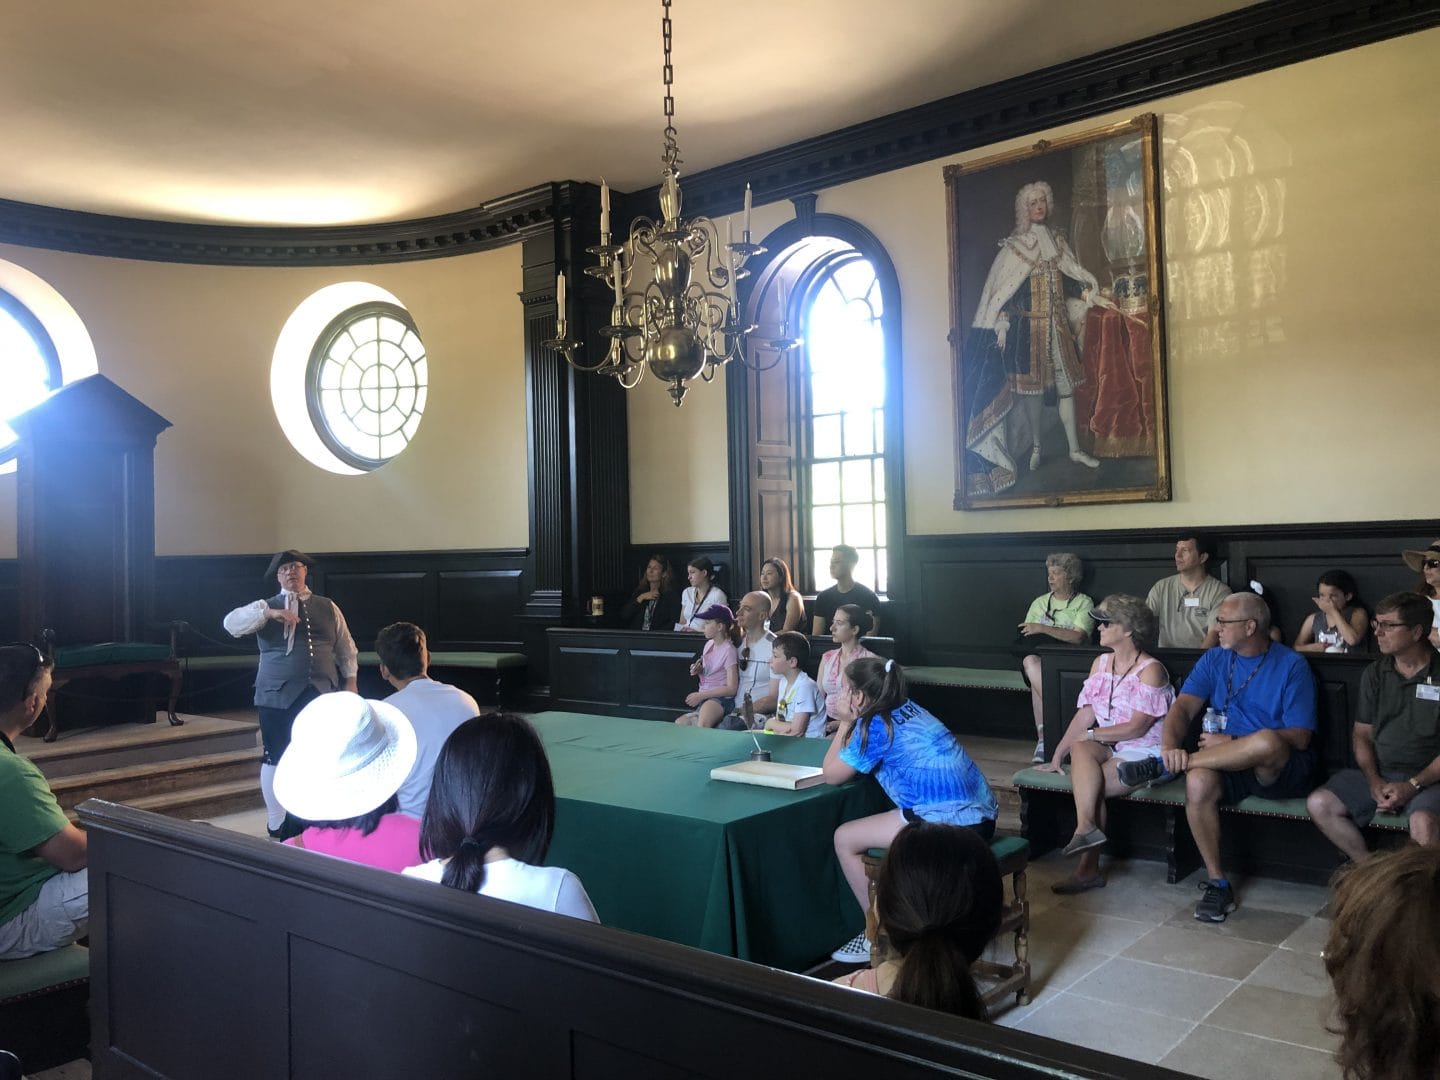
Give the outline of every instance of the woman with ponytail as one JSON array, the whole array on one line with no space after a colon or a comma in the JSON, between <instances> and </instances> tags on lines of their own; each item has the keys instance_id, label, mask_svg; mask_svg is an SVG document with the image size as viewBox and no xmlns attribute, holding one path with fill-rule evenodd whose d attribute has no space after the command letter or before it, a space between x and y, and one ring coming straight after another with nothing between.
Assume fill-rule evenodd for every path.
<instances>
[{"instance_id":1,"label":"woman with ponytail","mask_svg":"<svg viewBox=\"0 0 1440 1080\"><path fill-rule=\"evenodd\" d=\"M431 861L404 869L405 874L466 891L593 921L599 921L587 894L576 876L565 869L541 866L554 833L555 799L551 772L541 740L531 725L521 717L503 713L472 718L456 729L445 742L435 766L433 781L421 828L420 856Z\"/></svg>"},{"instance_id":2,"label":"woman with ponytail","mask_svg":"<svg viewBox=\"0 0 1440 1080\"><path fill-rule=\"evenodd\" d=\"M887 848L907 822L926 821L971 828L986 842L993 836L998 805L980 769L968 756L953 733L927 711L908 699L903 671L894 661L870 657L852 661L845 669L845 686L838 706L840 722L823 763L824 780L831 785L845 783L862 773L873 773L897 810L846 822L834 834L834 847L842 870L862 911L868 904L868 886L862 857L870 848ZM831 954L838 963L868 963L871 947L863 932Z\"/></svg>"},{"instance_id":3,"label":"woman with ponytail","mask_svg":"<svg viewBox=\"0 0 1440 1080\"><path fill-rule=\"evenodd\" d=\"M972 830L920 821L906 826L896 835L881 866L876 886L876 917L899 956L839 978L835 982L919 1006L983 1021L989 1017L969 969L998 930L1002 918L1003 888L999 867L987 844Z\"/></svg>"}]
</instances>

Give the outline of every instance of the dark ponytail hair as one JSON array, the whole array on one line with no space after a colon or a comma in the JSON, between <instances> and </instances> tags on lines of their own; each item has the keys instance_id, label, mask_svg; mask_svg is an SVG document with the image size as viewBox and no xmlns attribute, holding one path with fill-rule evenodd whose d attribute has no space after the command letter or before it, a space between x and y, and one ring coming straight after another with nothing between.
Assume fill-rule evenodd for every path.
<instances>
[{"instance_id":1,"label":"dark ponytail hair","mask_svg":"<svg viewBox=\"0 0 1440 1080\"><path fill-rule=\"evenodd\" d=\"M512 858L531 864L542 863L554 833L555 797L551 772L540 736L526 720L513 714L501 713L471 718L454 730L446 741L435 764L433 780L421 827L420 857L449 859L441 879L444 885L468 892L478 892L485 879L485 855L494 847L503 847Z\"/></svg>"},{"instance_id":2,"label":"dark ponytail hair","mask_svg":"<svg viewBox=\"0 0 1440 1080\"><path fill-rule=\"evenodd\" d=\"M845 669L845 677L864 698L864 709L857 717L862 751L868 745L869 720L878 715L884 723L887 737L893 739L894 723L891 713L906 701L908 693L902 667L893 661L875 657L865 657L851 662Z\"/></svg>"},{"instance_id":3,"label":"dark ponytail hair","mask_svg":"<svg viewBox=\"0 0 1440 1080\"><path fill-rule=\"evenodd\" d=\"M982 1021L989 1016L970 969L1000 927L1004 898L1000 869L987 843L969 828L919 821L906 826L894 837L879 873L876 888L876 914L878 923L902 957L901 968L888 996L911 1004Z\"/></svg>"}]
</instances>

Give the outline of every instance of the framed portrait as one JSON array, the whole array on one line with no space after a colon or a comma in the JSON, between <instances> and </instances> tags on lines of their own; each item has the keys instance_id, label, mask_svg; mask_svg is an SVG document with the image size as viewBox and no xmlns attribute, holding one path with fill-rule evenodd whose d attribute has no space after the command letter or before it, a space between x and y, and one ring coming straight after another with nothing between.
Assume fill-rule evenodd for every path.
<instances>
[{"instance_id":1,"label":"framed portrait","mask_svg":"<svg viewBox=\"0 0 1440 1080\"><path fill-rule=\"evenodd\" d=\"M956 411L955 510L1163 500L1170 499L1165 378L1157 117L1150 113L1128 122L945 169L951 293L951 343Z\"/></svg>"}]
</instances>

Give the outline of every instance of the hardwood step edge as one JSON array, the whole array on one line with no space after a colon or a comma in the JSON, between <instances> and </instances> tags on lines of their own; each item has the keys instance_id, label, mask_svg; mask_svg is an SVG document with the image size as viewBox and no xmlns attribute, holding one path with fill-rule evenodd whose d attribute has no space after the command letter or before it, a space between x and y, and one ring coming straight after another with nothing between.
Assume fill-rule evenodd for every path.
<instances>
[{"instance_id":1,"label":"hardwood step edge","mask_svg":"<svg viewBox=\"0 0 1440 1080\"><path fill-rule=\"evenodd\" d=\"M57 792L92 786L102 786L148 779L177 772L202 772L252 762L258 765L263 755L262 749L255 747L212 754L169 759L69 775L55 778L50 783L52 791Z\"/></svg>"}]
</instances>

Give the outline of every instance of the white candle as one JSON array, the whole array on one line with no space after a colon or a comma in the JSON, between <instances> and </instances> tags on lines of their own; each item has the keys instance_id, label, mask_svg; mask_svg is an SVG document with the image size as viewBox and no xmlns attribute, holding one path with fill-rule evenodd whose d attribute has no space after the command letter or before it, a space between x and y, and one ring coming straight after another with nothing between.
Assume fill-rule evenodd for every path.
<instances>
[{"instance_id":1,"label":"white candle","mask_svg":"<svg viewBox=\"0 0 1440 1080\"><path fill-rule=\"evenodd\" d=\"M729 274L728 290L732 307L738 307L737 294L737 270L740 260L731 249L734 243L733 238L733 222L731 217L727 216L726 220L727 248L725 254L725 261ZM738 309L735 317L738 322Z\"/></svg>"},{"instance_id":2,"label":"white candle","mask_svg":"<svg viewBox=\"0 0 1440 1080\"><path fill-rule=\"evenodd\" d=\"M562 336L566 320L566 281L564 273L557 273L556 292L557 323Z\"/></svg>"},{"instance_id":3,"label":"white candle","mask_svg":"<svg viewBox=\"0 0 1440 1080\"><path fill-rule=\"evenodd\" d=\"M601 193L600 233L604 236L608 236L610 229L610 192L608 186L602 176Z\"/></svg>"},{"instance_id":4,"label":"white candle","mask_svg":"<svg viewBox=\"0 0 1440 1080\"><path fill-rule=\"evenodd\" d=\"M752 192L750 184L747 182L744 195L744 219L743 232L748 240L751 230Z\"/></svg>"},{"instance_id":5,"label":"white candle","mask_svg":"<svg viewBox=\"0 0 1440 1080\"><path fill-rule=\"evenodd\" d=\"M615 304L623 306L622 263L620 256L617 254L614 263L614 286Z\"/></svg>"}]
</instances>

